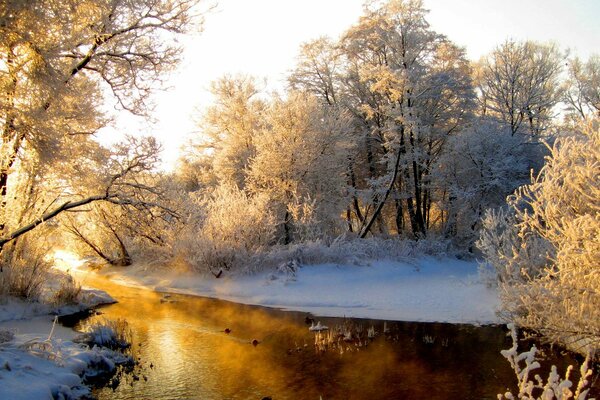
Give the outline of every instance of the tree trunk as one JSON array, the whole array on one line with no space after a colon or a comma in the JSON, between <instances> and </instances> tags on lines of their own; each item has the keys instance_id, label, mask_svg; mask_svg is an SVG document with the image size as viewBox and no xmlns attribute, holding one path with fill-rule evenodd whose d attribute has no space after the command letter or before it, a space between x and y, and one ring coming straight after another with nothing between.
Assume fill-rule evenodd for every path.
<instances>
[{"instance_id":1,"label":"tree trunk","mask_svg":"<svg viewBox=\"0 0 600 400\"><path fill-rule=\"evenodd\" d=\"M290 219L291 217L288 210L286 208L286 213L285 211L283 226L284 232L283 245L287 245L291 243L291 232Z\"/></svg>"},{"instance_id":2,"label":"tree trunk","mask_svg":"<svg viewBox=\"0 0 600 400\"><path fill-rule=\"evenodd\" d=\"M6 224L5 213L7 202L6 198L9 172L15 161L24 136L16 134L14 108L16 88L18 82L16 74L14 70L14 56L12 47L7 53L6 64L11 83L8 87L6 93L6 111L4 117L4 125L2 131L2 142L0 156L2 157L0 167L0 233L4 230ZM10 142L13 142L11 147Z\"/></svg>"},{"instance_id":3,"label":"tree trunk","mask_svg":"<svg viewBox=\"0 0 600 400\"><path fill-rule=\"evenodd\" d=\"M114 259L111 263L113 265L124 266L128 266L132 264L132 260L128 252L124 243L114 228L110 223L106 217L105 213L102 213L106 225L112 233L117 242L119 246L119 252L120 256L118 259Z\"/></svg>"},{"instance_id":4,"label":"tree trunk","mask_svg":"<svg viewBox=\"0 0 600 400\"><path fill-rule=\"evenodd\" d=\"M397 198L395 199L396 213L395 222L396 224L397 234L400 235L402 234L404 227L404 212L401 199Z\"/></svg>"},{"instance_id":5,"label":"tree trunk","mask_svg":"<svg viewBox=\"0 0 600 400\"><path fill-rule=\"evenodd\" d=\"M378 218L385 203L396 181L400 159L403 152L403 148L401 145L398 150L393 170L393 173L388 187L381 202L378 205L374 212L369 221L363 229L359 236L361 238L366 237L376 219Z\"/></svg>"},{"instance_id":6,"label":"tree trunk","mask_svg":"<svg viewBox=\"0 0 600 400\"><path fill-rule=\"evenodd\" d=\"M356 177L352 166L352 162L350 159L350 163L348 168L350 183L349 181L351 187L353 191L352 198L352 202L356 216L358 220L360 227L364 222L364 218L362 214L356 193L357 188L356 185Z\"/></svg>"},{"instance_id":7,"label":"tree trunk","mask_svg":"<svg viewBox=\"0 0 600 400\"><path fill-rule=\"evenodd\" d=\"M353 232L352 219L352 213L350 208L348 207L346 210L346 218L347 222L348 232Z\"/></svg>"},{"instance_id":8,"label":"tree trunk","mask_svg":"<svg viewBox=\"0 0 600 400\"><path fill-rule=\"evenodd\" d=\"M448 206L447 219L445 231L445 237L448 238L455 237L457 234L457 216L456 207L455 203L457 199L456 196L451 194L448 200Z\"/></svg>"}]
</instances>

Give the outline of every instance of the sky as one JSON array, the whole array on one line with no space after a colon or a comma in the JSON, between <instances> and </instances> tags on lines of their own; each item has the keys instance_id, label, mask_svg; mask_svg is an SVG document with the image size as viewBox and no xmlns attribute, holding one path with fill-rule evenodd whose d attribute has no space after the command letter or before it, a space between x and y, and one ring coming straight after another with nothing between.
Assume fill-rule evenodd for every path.
<instances>
[{"instance_id":1,"label":"sky","mask_svg":"<svg viewBox=\"0 0 600 400\"><path fill-rule=\"evenodd\" d=\"M218 0L217 7L205 15L204 31L182 38L185 48L182 62L168 80L169 90L157 93L155 97L156 107L152 123L123 113L114 127L108 128L99 135L99 140L106 145L116 141L125 133L156 135L163 144L163 169L172 170L181 151L192 136L202 134L197 124L202 112L212 102L208 90L210 82L226 74L248 74L267 79L265 89L282 89L288 72L294 67L299 48L302 43L321 36L338 37L357 21L362 12L364 0ZM428 20L432 28L466 49L468 58L476 60L488 53L508 38L519 40L552 41L585 59L594 53L600 54L600 0L424 0L425 7L430 10Z\"/></svg>"}]
</instances>

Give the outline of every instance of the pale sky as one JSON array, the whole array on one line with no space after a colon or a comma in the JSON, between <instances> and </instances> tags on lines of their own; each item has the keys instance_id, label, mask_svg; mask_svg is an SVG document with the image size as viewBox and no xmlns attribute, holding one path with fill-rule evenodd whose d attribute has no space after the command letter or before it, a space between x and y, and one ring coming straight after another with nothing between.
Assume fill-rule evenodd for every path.
<instances>
[{"instance_id":1,"label":"pale sky","mask_svg":"<svg viewBox=\"0 0 600 400\"><path fill-rule=\"evenodd\" d=\"M163 162L165 169L173 169L182 145L199 130L194 121L211 101L208 91L210 82L226 74L244 73L267 78L268 89L280 89L288 73L293 67L301 43L325 35L336 38L357 21L362 12L363 0L218 0L218 7L207 15L203 32L184 39L185 49L182 63L169 79L170 91L156 94L156 125L124 115L120 118L116 129L108 129L100 135L100 141L107 143L118 140L124 132L156 135L163 143ZM508 38L520 40L552 41L585 59L591 54L600 52L600 0L423 0L430 12L428 20L434 30L447 36L457 44L466 48L469 59L478 59Z\"/></svg>"}]
</instances>

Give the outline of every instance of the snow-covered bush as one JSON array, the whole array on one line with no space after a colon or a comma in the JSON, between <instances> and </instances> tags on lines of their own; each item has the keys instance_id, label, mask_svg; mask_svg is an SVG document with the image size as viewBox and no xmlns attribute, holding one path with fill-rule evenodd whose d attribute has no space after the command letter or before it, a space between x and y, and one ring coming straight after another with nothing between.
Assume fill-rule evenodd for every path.
<instances>
[{"instance_id":1,"label":"snow-covered bush","mask_svg":"<svg viewBox=\"0 0 600 400\"><path fill-rule=\"evenodd\" d=\"M103 319L103 320L93 323L85 327L85 332L76 339L77 342L87 344L90 348L94 346L105 347L115 350L122 350L127 348L131 345L132 339L132 333L127 322L122 319L111 320L107 319Z\"/></svg>"},{"instance_id":2,"label":"snow-covered bush","mask_svg":"<svg viewBox=\"0 0 600 400\"><path fill-rule=\"evenodd\" d=\"M341 236L333 240L325 239L301 243L297 243L285 246L275 246L264 251L253 255L247 261L245 271L254 272L261 270L279 268L293 262L298 265L324 264L328 263L350 265L363 265L376 260L388 260L409 261L416 257L426 255L439 256L448 254L451 245L449 240L422 239L418 241L402 240L397 238L385 239L374 237L363 239L352 237Z\"/></svg>"},{"instance_id":3,"label":"snow-covered bush","mask_svg":"<svg viewBox=\"0 0 600 400\"><path fill-rule=\"evenodd\" d=\"M480 266L480 271L487 275L490 268L494 281L507 284L521 283L539 277L543 272L545 267L554 254L554 249L549 242L542 237L537 235L520 236L514 209L504 208L486 210L482 222L482 227L477 245L484 255L486 262Z\"/></svg>"},{"instance_id":4,"label":"snow-covered bush","mask_svg":"<svg viewBox=\"0 0 600 400\"><path fill-rule=\"evenodd\" d=\"M516 271L520 273L519 279L512 279L501 284L503 309L507 316L521 326L537 330L550 339L561 343L572 349L583 353L600 348L600 271L598 262L600 255L600 133L597 125L589 124L584 127L581 133L560 139L554 145L546 164L537 178L530 184L519 189L509 199L509 205L514 215L514 226L517 232L506 235L501 228L498 233L483 232L480 244L488 256L488 261L499 270L507 267L511 274ZM537 269L544 257L548 259L542 268ZM503 234L509 243L502 243ZM494 225L491 216L489 226Z\"/></svg>"},{"instance_id":5,"label":"snow-covered bush","mask_svg":"<svg viewBox=\"0 0 600 400\"><path fill-rule=\"evenodd\" d=\"M273 243L275 228L275 222L269 208L269 199L262 195L249 196L243 191L232 185L222 185L217 188L208 199L199 205L205 212L205 216L199 219L196 225L190 225L184 235L176 250L179 256L196 271L218 273L224 271L241 268L250 255Z\"/></svg>"},{"instance_id":6,"label":"snow-covered bush","mask_svg":"<svg viewBox=\"0 0 600 400\"><path fill-rule=\"evenodd\" d=\"M580 378L574 392L572 391L573 387L573 383L570 378L573 367L568 367L563 378L558 374L556 366L551 366L551 371L545 382L537 373L532 380L531 374L541 366L537 358L537 349L534 344L529 351L518 353L518 344L516 327L512 324L508 324L513 344L511 348L506 350L502 350L501 353L509 362L515 373L517 378L519 391L517 396L519 399L560 400L574 399L581 400L585 400L589 391L587 388L590 383L589 379L594 372L589 368L590 360L589 354L580 367ZM514 400L515 396L508 390L506 393L498 395L498 399ZM520 365L524 362L524 366Z\"/></svg>"},{"instance_id":7,"label":"snow-covered bush","mask_svg":"<svg viewBox=\"0 0 600 400\"><path fill-rule=\"evenodd\" d=\"M50 265L45 259L45 255L43 251L36 247L30 245L29 241L24 239L9 251L5 251L1 260L2 266L2 271L0 274L0 294L18 297L31 300L38 300L41 298Z\"/></svg>"},{"instance_id":8,"label":"snow-covered bush","mask_svg":"<svg viewBox=\"0 0 600 400\"><path fill-rule=\"evenodd\" d=\"M79 303L82 287L70 274L66 274L61 277L59 287L54 291L52 301L55 305L75 304Z\"/></svg>"}]
</instances>

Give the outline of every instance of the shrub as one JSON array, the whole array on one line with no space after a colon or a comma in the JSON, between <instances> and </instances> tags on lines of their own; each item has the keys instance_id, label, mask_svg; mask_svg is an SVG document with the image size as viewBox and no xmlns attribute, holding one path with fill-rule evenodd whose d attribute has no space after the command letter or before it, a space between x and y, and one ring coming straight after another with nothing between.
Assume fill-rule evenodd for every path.
<instances>
[{"instance_id":1,"label":"shrub","mask_svg":"<svg viewBox=\"0 0 600 400\"><path fill-rule=\"evenodd\" d=\"M29 245L26 240L21 240L12 251L7 251L2 261L3 265L3 271L0 275L0 291L7 295L35 301L40 300L47 275L50 265L45 259L45 253L34 247Z\"/></svg>"},{"instance_id":2,"label":"shrub","mask_svg":"<svg viewBox=\"0 0 600 400\"><path fill-rule=\"evenodd\" d=\"M120 350L128 348L131 344L132 340L132 333L127 322L122 319L113 320L103 319L84 327L84 333L76 339L77 342L84 343L91 347L96 346L109 348L115 350Z\"/></svg>"},{"instance_id":3,"label":"shrub","mask_svg":"<svg viewBox=\"0 0 600 400\"><path fill-rule=\"evenodd\" d=\"M532 381L531 374L541 366L537 358L537 349L534 344L530 350L522 353L517 353L518 345L516 328L513 323L508 325L512 339L513 346L509 349L500 352L510 363L517 377L519 391L517 397L521 399L558 400L566 400L570 399L585 400L589 391L586 387L590 384L589 379L594 372L588 367L592 358L588 355L580 368L580 378L574 392L572 391L573 383L570 378L573 367L568 367L563 378L558 374L557 369L553 364L551 371L546 381L536 374ZM515 396L508 390L506 393L497 395L499 400L505 399L514 400ZM520 365L524 362L524 366Z\"/></svg>"},{"instance_id":4,"label":"shrub","mask_svg":"<svg viewBox=\"0 0 600 400\"><path fill-rule=\"evenodd\" d=\"M581 133L557 140L539 176L528 185L520 188L509 198L510 214L506 219L502 213L488 213L486 225L490 228L483 231L479 244L488 260L497 270L500 278L503 309L505 316L524 327L539 331L548 338L583 353L600 348L600 272L598 265L600 252L600 130L591 124L584 127Z\"/></svg>"},{"instance_id":5,"label":"shrub","mask_svg":"<svg viewBox=\"0 0 600 400\"><path fill-rule=\"evenodd\" d=\"M201 206L205 211L205 216L195 224L191 224L184 232L174 252L184 259L195 270L199 272L211 272L216 275L221 271L240 269L248 259L249 255L271 244L274 239L275 223L268 206L268 199L264 195L249 196L243 191L234 186L228 185L222 185L215 190L210 197Z\"/></svg>"},{"instance_id":6,"label":"shrub","mask_svg":"<svg viewBox=\"0 0 600 400\"><path fill-rule=\"evenodd\" d=\"M75 304L79 302L79 300L82 288L80 284L74 280L72 276L67 274L68 275L61 276L60 282L60 286L58 288L53 294L52 302L56 305Z\"/></svg>"}]
</instances>

